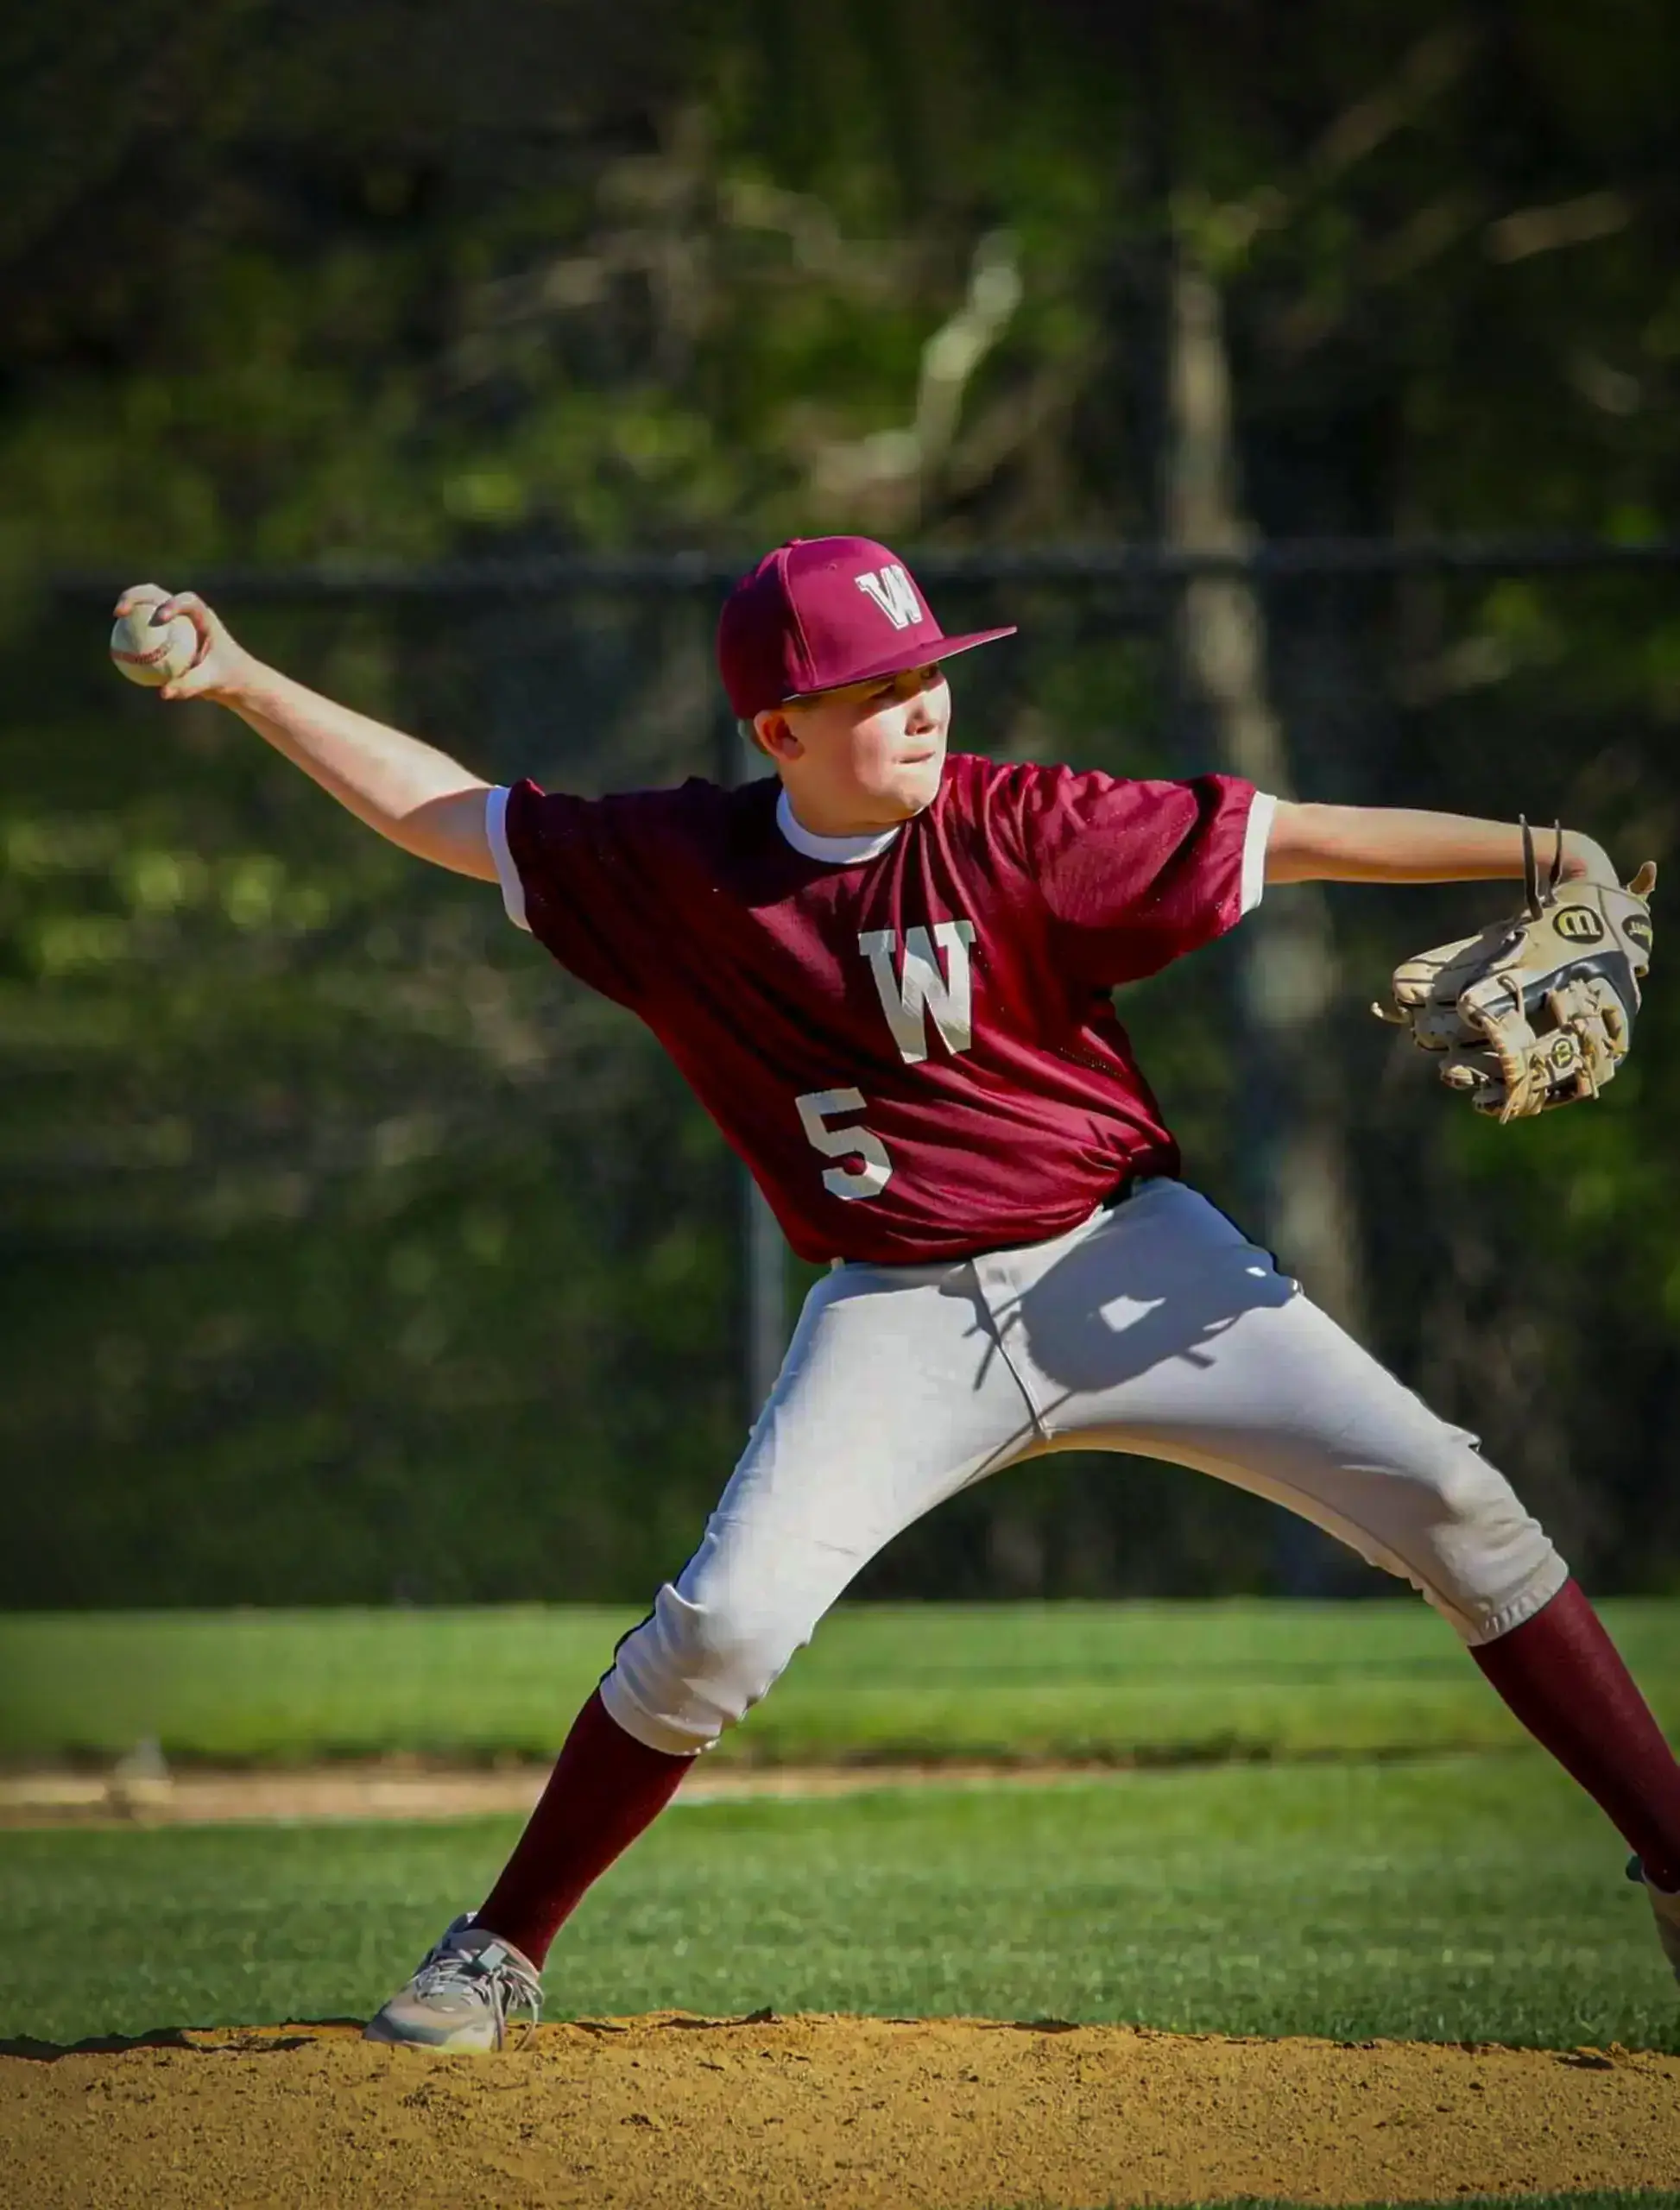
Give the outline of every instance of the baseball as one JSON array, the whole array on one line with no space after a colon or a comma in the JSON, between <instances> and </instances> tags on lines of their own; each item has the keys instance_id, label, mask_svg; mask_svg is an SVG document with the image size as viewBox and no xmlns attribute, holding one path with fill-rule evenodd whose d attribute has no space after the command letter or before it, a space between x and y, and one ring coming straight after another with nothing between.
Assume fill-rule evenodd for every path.
<instances>
[{"instance_id":1,"label":"baseball","mask_svg":"<svg viewBox=\"0 0 1680 2210\"><path fill-rule=\"evenodd\" d=\"M179 614L160 626L154 623L152 607L141 605L116 621L110 641L111 655L118 670L132 682L149 687L160 686L185 673L193 665L199 649L199 634L188 617Z\"/></svg>"}]
</instances>

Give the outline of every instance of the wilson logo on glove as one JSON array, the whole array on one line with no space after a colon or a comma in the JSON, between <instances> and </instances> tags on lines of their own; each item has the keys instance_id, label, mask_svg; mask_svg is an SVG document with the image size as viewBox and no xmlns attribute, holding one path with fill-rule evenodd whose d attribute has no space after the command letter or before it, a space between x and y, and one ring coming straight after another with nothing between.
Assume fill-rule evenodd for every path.
<instances>
[{"instance_id":1,"label":"wilson logo on glove","mask_svg":"<svg viewBox=\"0 0 1680 2210\"><path fill-rule=\"evenodd\" d=\"M1596 913L1588 907L1575 906L1562 909L1557 913L1556 925L1559 934L1571 942L1591 943L1601 941L1607 933L1604 925Z\"/></svg>"}]
</instances>

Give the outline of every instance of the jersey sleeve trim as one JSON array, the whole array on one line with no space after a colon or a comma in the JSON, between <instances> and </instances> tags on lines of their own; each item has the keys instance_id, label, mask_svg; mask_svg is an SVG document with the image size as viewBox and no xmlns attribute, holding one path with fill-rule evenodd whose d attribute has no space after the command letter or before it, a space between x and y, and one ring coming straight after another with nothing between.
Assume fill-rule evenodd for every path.
<instances>
[{"instance_id":1,"label":"jersey sleeve trim","mask_svg":"<svg viewBox=\"0 0 1680 2210\"><path fill-rule=\"evenodd\" d=\"M1240 881L1240 914L1246 915L1260 906L1265 890L1266 851L1278 802L1275 797L1257 791L1253 798L1245 830Z\"/></svg>"},{"instance_id":2,"label":"jersey sleeve trim","mask_svg":"<svg viewBox=\"0 0 1680 2210\"><path fill-rule=\"evenodd\" d=\"M508 786L494 786L488 792L486 802L486 832L508 919L517 928L530 933L523 883L507 838L506 817L510 792Z\"/></svg>"}]
</instances>

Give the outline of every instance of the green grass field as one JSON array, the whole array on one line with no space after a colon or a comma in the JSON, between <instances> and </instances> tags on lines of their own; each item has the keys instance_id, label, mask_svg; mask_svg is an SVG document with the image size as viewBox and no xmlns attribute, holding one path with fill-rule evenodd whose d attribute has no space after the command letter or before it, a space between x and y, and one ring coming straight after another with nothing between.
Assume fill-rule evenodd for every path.
<instances>
[{"instance_id":1,"label":"green grass field","mask_svg":"<svg viewBox=\"0 0 1680 2210\"><path fill-rule=\"evenodd\" d=\"M994 1757L1191 1762L1242 1758L1399 1754L1512 1746L1521 1736L1449 1632L1420 1602L1291 1605L1239 1602L996 1607L841 1607L750 1720L713 1754L767 1762ZM470 1759L547 1755L636 1613L624 1609L508 1609L13 1616L0 1620L0 1760L110 1758L152 1736L171 1758L259 1762L408 1752ZM1665 1726L1680 1732L1680 1602L1639 1600L1607 1604L1604 1612Z\"/></svg>"},{"instance_id":2,"label":"green grass field","mask_svg":"<svg viewBox=\"0 0 1680 2210\"><path fill-rule=\"evenodd\" d=\"M1645 1898L1622 1878L1620 1851L1593 1808L1536 1755L1120 1774L1042 1790L1005 1784L936 1790L887 1788L842 1800L679 1806L588 1898L549 1965L550 2002L559 2017L677 2007L712 2013L774 2009L1137 2021L1182 2030L1680 2048L1680 2003L1657 1948ZM449 1824L0 1834L0 1915L9 1931L0 2034L63 2041L174 2025L365 2016L452 1913L477 1901L514 1834L510 1821Z\"/></svg>"}]
</instances>

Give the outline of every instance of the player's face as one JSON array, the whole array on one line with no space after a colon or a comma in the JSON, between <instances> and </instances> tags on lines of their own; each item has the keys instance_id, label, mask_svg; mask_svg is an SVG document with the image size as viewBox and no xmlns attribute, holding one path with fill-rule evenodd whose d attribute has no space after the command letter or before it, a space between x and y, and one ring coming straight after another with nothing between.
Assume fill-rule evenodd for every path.
<instances>
[{"instance_id":1,"label":"player's face","mask_svg":"<svg viewBox=\"0 0 1680 2210\"><path fill-rule=\"evenodd\" d=\"M845 833L884 826L910 818L930 804L938 792L944 761L951 709L950 688L938 663L822 694L784 707L778 717L793 743L772 748L799 817L818 833Z\"/></svg>"}]
</instances>

